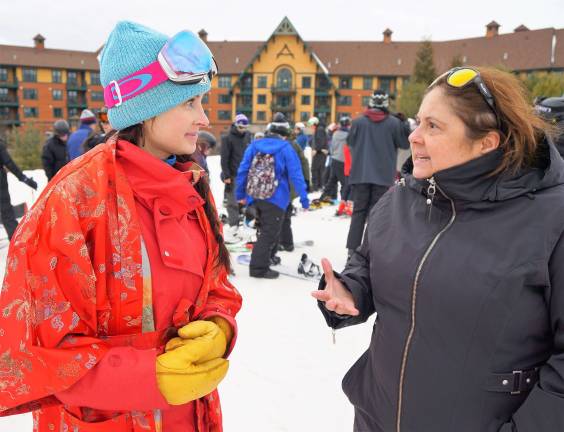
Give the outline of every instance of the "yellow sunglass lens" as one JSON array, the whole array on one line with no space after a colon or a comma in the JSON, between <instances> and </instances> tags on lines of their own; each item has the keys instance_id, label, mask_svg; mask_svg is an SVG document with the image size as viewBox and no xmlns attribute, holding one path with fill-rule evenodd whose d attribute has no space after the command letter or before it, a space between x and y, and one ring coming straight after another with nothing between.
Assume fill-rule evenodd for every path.
<instances>
[{"instance_id":1,"label":"yellow sunglass lens","mask_svg":"<svg viewBox=\"0 0 564 432\"><path fill-rule=\"evenodd\" d=\"M448 84L454 87L463 87L474 79L478 75L477 71L470 69L461 69L454 72L449 76L447 80Z\"/></svg>"}]
</instances>

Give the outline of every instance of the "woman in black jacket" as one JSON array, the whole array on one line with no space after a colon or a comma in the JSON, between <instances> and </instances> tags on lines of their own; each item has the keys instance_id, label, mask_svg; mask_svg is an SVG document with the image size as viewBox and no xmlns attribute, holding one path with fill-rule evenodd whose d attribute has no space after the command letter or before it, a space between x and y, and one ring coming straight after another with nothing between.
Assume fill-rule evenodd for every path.
<instances>
[{"instance_id":1,"label":"woman in black jacket","mask_svg":"<svg viewBox=\"0 0 564 432\"><path fill-rule=\"evenodd\" d=\"M489 69L456 68L439 77L428 89L418 113L418 127L410 136L412 158L406 162L401 180L372 209L362 246L353 254L342 274L334 273L328 260L323 260L325 277L315 295L329 325L335 329L364 322L372 313L377 312L370 346L344 377L343 388L355 409L354 431L362 432L531 432L564 432L564 162L549 139L549 126L532 112L518 79L507 73Z\"/></svg>"}]
</instances>

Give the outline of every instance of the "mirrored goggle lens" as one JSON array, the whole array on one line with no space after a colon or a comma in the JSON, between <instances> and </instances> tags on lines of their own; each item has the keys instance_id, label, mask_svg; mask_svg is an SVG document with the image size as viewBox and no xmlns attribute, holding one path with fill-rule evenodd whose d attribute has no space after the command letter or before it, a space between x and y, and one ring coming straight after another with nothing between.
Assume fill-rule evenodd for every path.
<instances>
[{"instance_id":1,"label":"mirrored goggle lens","mask_svg":"<svg viewBox=\"0 0 564 432\"><path fill-rule=\"evenodd\" d=\"M455 71L448 76L447 82L450 86L459 88L463 87L474 80L479 73L473 69L466 68L460 69Z\"/></svg>"},{"instance_id":2,"label":"mirrored goggle lens","mask_svg":"<svg viewBox=\"0 0 564 432\"><path fill-rule=\"evenodd\" d=\"M199 37L190 31L182 31L169 40L162 49L161 53L170 68L178 75L204 75L209 73L213 76L217 71L217 67L211 51Z\"/></svg>"}]
</instances>

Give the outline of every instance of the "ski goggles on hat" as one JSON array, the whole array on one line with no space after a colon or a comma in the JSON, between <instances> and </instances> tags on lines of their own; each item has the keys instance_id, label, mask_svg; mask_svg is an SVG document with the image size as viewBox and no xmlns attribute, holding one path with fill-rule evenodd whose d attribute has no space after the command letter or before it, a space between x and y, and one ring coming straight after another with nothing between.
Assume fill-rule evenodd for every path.
<instances>
[{"instance_id":1,"label":"ski goggles on hat","mask_svg":"<svg viewBox=\"0 0 564 432\"><path fill-rule=\"evenodd\" d=\"M196 84L213 78L218 72L217 64L211 52L204 42L193 32L186 30L177 34L166 42L162 49L158 52L157 60L144 68L116 81L112 81L104 89L104 97L105 105L109 108L120 106L124 102L149 90L168 80L178 84Z\"/></svg>"},{"instance_id":2,"label":"ski goggles on hat","mask_svg":"<svg viewBox=\"0 0 564 432\"><path fill-rule=\"evenodd\" d=\"M499 117L495 105L494 99L492 94L482 79L479 72L473 68L463 67L455 67L437 77L431 84L429 88L433 87L435 84L446 76L446 84L454 88L463 88L469 85L475 85L494 114L495 115L498 126L500 125Z\"/></svg>"}]
</instances>

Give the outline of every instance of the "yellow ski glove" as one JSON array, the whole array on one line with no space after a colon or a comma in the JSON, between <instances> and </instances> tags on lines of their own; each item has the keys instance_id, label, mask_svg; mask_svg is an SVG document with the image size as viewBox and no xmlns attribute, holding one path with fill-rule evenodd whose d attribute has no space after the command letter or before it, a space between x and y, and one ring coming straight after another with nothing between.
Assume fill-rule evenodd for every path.
<instances>
[{"instance_id":1,"label":"yellow ski glove","mask_svg":"<svg viewBox=\"0 0 564 432\"><path fill-rule=\"evenodd\" d=\"M208 321L196 321L185 326L178 331L179 337L171 339L165 347L166 352L157 357L156 366L156 376L159 389L169 404L174 405L181 405L204 396L212 392L226 375L228 368L229 362L222 358L226 348L225 336L215 323Z\"/></svg>"},{"instance_id":2,"label":"yellow ski glove","mask_svg":"<svg viewBox=\"0 0 564 432\"><path fill-rule=\"evenodd\" d=\"M214 316L209 318L208 319L208 320L213 322L221 329L224 334L226 338L226 344L228 345L230 344L233 337L233 330L230 323L224 318L219 316Z\"/></svg>"}]
</instances>

